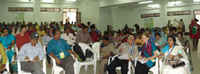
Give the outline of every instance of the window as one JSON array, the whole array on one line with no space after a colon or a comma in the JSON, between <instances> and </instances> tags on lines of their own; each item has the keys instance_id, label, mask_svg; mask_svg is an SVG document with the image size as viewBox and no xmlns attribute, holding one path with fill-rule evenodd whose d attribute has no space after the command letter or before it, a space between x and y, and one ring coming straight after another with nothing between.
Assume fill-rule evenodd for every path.
<instances>
[{"instance_id":1,"label":"window","mask_svg":"<svg viewBox=\"0 0 200 74\"><path fill-rule=\"evenodd\" d=\"M63 14L63 22L64 24L68 22L71 23L78 22L75 20L77 20L76 16L77 17L76 13L77 15L77 9L75 8L66 8L62 10L64 11Z\"/></svg>"}]
</instances>

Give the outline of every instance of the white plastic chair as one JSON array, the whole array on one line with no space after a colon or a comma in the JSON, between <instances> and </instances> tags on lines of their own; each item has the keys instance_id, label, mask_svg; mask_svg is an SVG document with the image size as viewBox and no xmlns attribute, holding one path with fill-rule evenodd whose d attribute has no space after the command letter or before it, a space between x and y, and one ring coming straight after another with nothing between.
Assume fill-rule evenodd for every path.
<instances>
[{"instance_id":1,"label":"white plastic chair","mask_svg":"<svg viewBox=\"0 0 200 74\"><path fill-rule=\"evenodd\" d=\"M197 52L197 53L200 58L200 38L198 41Z\"/></svg>"},{"instance_id":2,"label":"white plastic chair","mask_svg":"<svg viewBox=\"0 0 200 74\"><path fill-rule=\"evenodd\" d=\"M17 61L18 73L19 74L32 74L30 72L26 72L22 70L21 69L21 63L18 59ZM44 74L48 74L46 72L46 57L44 57L44 59L42 61L42 65ZM46 54L46 46L43 47L44 51L44 54ZM17 47L16 49L15 47L16 52L17 56L19 52Z\"/></svg>"},{"instance_id":3,"label":"white plastic chair","mask_svg":"<svg viewBox=\"0 0 200 74\"><path fill-rule=\"evenodd\" d=\"M133 74L135 71L133 65L131 61L129 61L128 64L128 69L129 69L127 74ZM115 58L119 56L120 55L115 55L117 56L110 57L108 61L108 65L111 64L111 63ZM116 70L121 70L121 67L117 67ZM136 60L134 61L135 63L136 65ZM131 70L132 70L132 71L131 72ZM108 73L107 72L107 74L108 74Z\"/></svg>"},{"instance_id":4,"label":"white plastic chair","mask_svg":"<svg viewBox=\"0 0 200 74\"><path fill-rule=\"evenodd\" d=\"M160 61L157 57L156 60L155 66L153 66L152 69L151 67L149 71L154 73L152 74L160 74L161 72L161 70L160 70L162 66L162 64L161 59Z\"/></svg>"},{"instance_id":5,"label":"white plastic chair","mask_svg":"<svg viewBox=\"0 0 200 74\"><path fill-rule=\"evenodd\" d=\"M97 55L97 57L96 57L99 62L100 58L100 48L101 42L97 42L92 45L92 49L94 50Z\"/></svg>"},{"instance_id":6,"label":"white plastic chair","mask_svg":"<svg viewBox=\"0 0 200 74\"><path fill-rule=\"evenodd\" d=\"M10 69L9 64L9 60L7 60L5 68L6 68L6 71L2 73L5 74L10 74Z\"/></svg>"},{"instance_id":7,"label":"white plastic chair","mask_svg":"<svg viewBox=\"0 0 200 74\"><path fill-rule=\"evenodd\" d=\"M57 65L55 59L53 57L49 56L51 58L53 66L52 64L52 70L51 74L61 74L59 73L63 71L64 73L65 74L65 71L62 67L58 66Z\"/></svg>"},{"instance_id":8,"label":"white plastic chair","mask_svg":"<svg viewBox=\"0 0 200 74\"><path fill-rule=\"evenodd\" d=\"M79 43L79 45L81 48L84 54L85 54L87 49L88 49L93 52L94 56L93 59L84 61L83 62L79 62L77 58L75 58L74 68L75 74L79 74L80 72L81 67L84 66L85 66L85 68L86 72L89 65L93 65L94 66L93 70L94 68L94 74L96 74L96 67L97 63L96 65L97 59L97 53L99 52L95 52L95 49L98 49L100 47L100 43L94 43L92 47L94 48L92 48L87 44L83 43Z\"/></svg>"}]
</instances>

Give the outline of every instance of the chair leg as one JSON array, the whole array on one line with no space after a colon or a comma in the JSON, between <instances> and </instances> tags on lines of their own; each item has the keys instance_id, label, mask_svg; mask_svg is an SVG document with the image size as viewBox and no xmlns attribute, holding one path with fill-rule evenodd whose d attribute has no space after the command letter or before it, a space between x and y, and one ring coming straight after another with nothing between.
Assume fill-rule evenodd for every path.
<instances>
[{"instance_id":1,"label":"chair leg","mask_svg":"<svg viewBox=\"0 0 200 74\"><path fill-rule=\"evenodd\" d=\"M80 67L81 68L79 64L75 63L74 64L74 72L75 74L79 74L80 71Z\"/></svg>"},{"instance_id":2,"label":"chair leg","mask_svg":"<svg viewBox=\"0 0 200 74\"><path fill-rule=\"evenodd\" d=\"M85 70L87 73L88 66L89 65L85 65Z\"/></svg>"},{"instance_id":3,"label":"chair leg","mask_svg":"<svg viewBox=\"0 0 200 74\"><path fill-rule=\"evenodd\" d=\"M95 64L94 67L94 74L96 74L96 65L98 64Z\"/></svg>"},{"instance_id":4,"label":"chair leg","mask_svg":"<svg viewBox=\"0 0 200 74\"><path fill-rule=\"evenodd\" d=\"M51 74L54 74L54 69L52 68Z\"/></svg>"}]
</instances>

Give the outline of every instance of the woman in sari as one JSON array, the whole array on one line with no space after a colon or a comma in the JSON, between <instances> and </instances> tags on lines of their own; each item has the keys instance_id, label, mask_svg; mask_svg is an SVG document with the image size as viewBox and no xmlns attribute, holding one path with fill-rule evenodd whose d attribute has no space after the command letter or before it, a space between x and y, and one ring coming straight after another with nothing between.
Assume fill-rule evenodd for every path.
<instances>
[{"instance_id":1,"label":"woman in sari","mask_svg":"<svg viewBox=\"0 0 200 74\"><path fill-rule=\"evenodd\" d=\"M154 57L155 59L158 54L158 51L154 43L150 37L149 34L145 34L147 33L143 34L142 34L141 38L142 42L142 47L141 47L139 55L140 55L138 58L138 62L137 62L135 70L135 74L148 74L150 68L152 68L155 64L155 62Z\"/></svg>"},{"instance_id":2,"label":"woman in sari","mask_svg":"<svg viewBox=\"0 0 200 74\"><path fill-rule=\"evenodd\" d=\"M168 36L168 45L165 46L161 51L162 54L163 52L163 56L164 56L162 60L161 70L161 74L190 74L189 68L189 64L187 56L184 51L182 46L180 46L176 45L176 38L173 36Z\"/></svg>"}]
</instances>

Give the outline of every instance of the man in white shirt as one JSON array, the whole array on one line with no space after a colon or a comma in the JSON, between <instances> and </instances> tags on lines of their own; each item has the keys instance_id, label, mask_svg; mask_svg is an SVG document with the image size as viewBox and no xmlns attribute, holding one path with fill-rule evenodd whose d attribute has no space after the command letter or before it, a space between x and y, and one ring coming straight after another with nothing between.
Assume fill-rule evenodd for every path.
<instances>
[{"instance_id":1,"label":"man in white shirt","mask_svg":"<svg viewBox=\"0 0 200 74\"><path fill-rule=\"evenodd\" d=\"M18 57L18 61L19 59L21 63L21 69L26 72L31 72L33 74L43 74L41 64L40 66L40 61L43 60L43 59L45 55L44 56L44 51L42 46L38 41L39 36L38 33L35 32L31 34L31 42L24 44L21 49L19 53L17 59Z\"/></svg>"},{"instance_id":2,"label":"man in white shirt","mask_svg":"<svg viewBox=\"0 0 200 74\"><path fill-rule=\"evenodd\" d=\"M133 60L131 59L135 59L138 55L138 51L137 47L134 42L134 36L130 34L129 34L127 42L124 43L120 45L119 50L119 56L114 59L110 64L108 67L108 73L111 74L117 74L115 70L115 68L120 66L121 68L121 74L127 74L128 72L128 62L131 61Z\"/></svg>"},{"instance_id":3,"label":"man in white shirt","mask_svg":"<svg viewBox=\"0 0 200 74\"><path fill-rule=\"evenodd\" d=\"M76 37L70 32L70 28L66 28L65 31L61 36L62 39L66 40L66 41L69 45L73 45L75 43L76 39Z\"/></svg>"}]
</instances>

